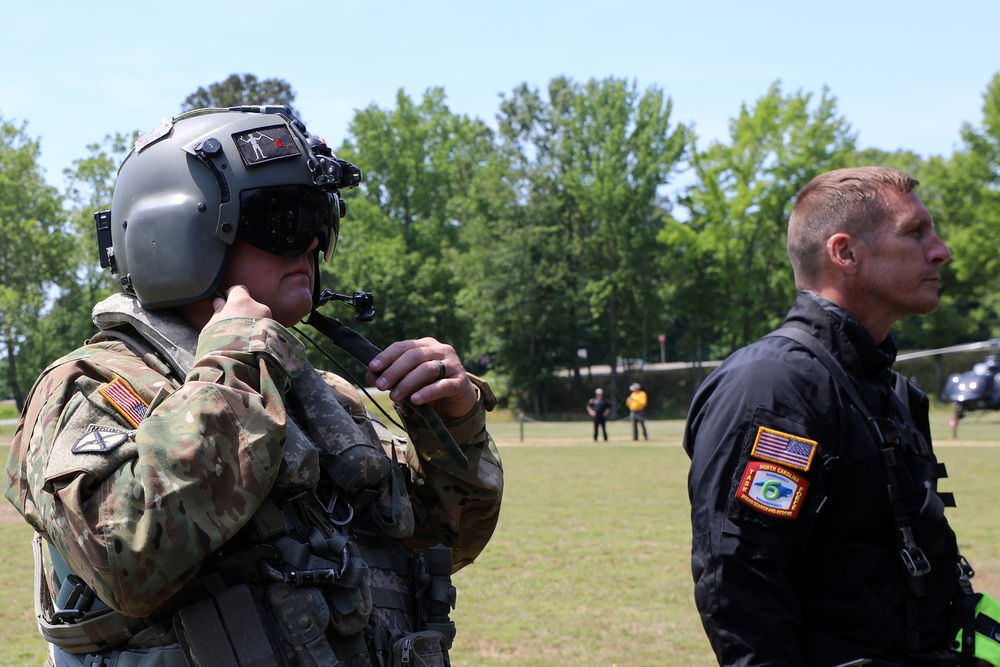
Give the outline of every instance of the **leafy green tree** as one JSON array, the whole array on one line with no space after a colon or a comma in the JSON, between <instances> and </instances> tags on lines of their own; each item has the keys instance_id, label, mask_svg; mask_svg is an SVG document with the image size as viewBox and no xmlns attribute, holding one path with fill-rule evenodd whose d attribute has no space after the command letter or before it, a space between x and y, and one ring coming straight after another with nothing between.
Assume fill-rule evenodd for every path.
<instances>
[{"instance_id":1,"label":"leafy green tree","mask_svg":"<svg viewBox=\"0 0 1000 667\"><path fill-rule=\"evenodd\" d=\"M287 105L294 109L293 105L296 95L289 83L282 79L276 78L260 80L253 74L232 74L223 81L210 84L208 88L200 87L185 99L181 107L182 111L208 107L224 108L248 104L255 105Z\"/></svg>"},{"instance_id":2,"label":"leafy green tree","mask_svg":"<svg viewBox=\"0 0 1000 667\"><path fill-rule=\"evenodd\" d=\"M479 301L493 305L477 321L477 331L504 332L493 337L500 362L511 372L511 385L528 387L529 398L536 412L545 412L545 395L555 369L569 366L580 372L579 349L587 349L590 361L615 363L628 342L640 337L630 325L658 307L652 300L656 276L651 258L661 220L659 192L684 152L685 128L669 126L671 103L656 87L639 94L634 83L610 79L580 85L560 76L549 83L547 100L524 84L503 101L499 118L504 160L513 179L506 187L517 206L496 206L504 214L479 233L485 240L472 246L480 265L503 263L504 269L472 288L479 290ZM612 377L611 398L614 403L616 381Z\"/></svg>"},{"instance_id":3,"label":"leafy green tree","mask_svg":"<svg viewBox=\"0 0 1000 667\"><path fill-rule=\"evenodd\" d=\"M374 292L379 313L372 337L384 342L431 335L452 343L460 353L467 351L470 325L457 314L454 295L460 290L455 273L456 258L466 251L461 240L472 180L494 151L492 133L481 121L452 113L446 105L442 88L429 89L418 105L400 89L396 109L381 109L373 105L357 113L350 126L349 137L337 154L360 166L364 179L357 191L346 193L349 212L342 225L338 256L323 284L345 293L361 288Z\"/></svg>"},{"instance_id":4,"label":"leafy green tree","mask_svg":"<svg viewBox=\"0 0 1000 667\"><path fill-rule=\"evenodd\" d=\"M943 288L961 305L955 317L964 326L966 337L974 340L1000 336L1000 257L996 251L996 239L1000 238L1000 73L991 79L984 94L982 125L977 127L967 123L962 129L963 147L946 160L933 161L932 185L936 198L932 212L945 240L954 254ZM949 285L952 276L955 283Z\"/></svg>"},{"instance_id":5,"label":"leafy green tree","mask_svg":"<svg viewBox=\"0 0 1000 667\"><path fill-rule=\"evenodd\" d=\"M104 143L87 146L91 156L74 161L72 168L64 171L68 183L67 199L71 206L71 221L77 240L72 257L67 259L75 268L72 279L61 285L59 294L51 311L46 319L57 334L54 340L68 352L78 346L93 333L94 329L90 314L93 305L120 288L108 269L100 267L94 212L110 209L117 168L127 153L129 142L125 135L106 136Z\"/></svg>"},{"instance_id":6,"label":"leafy green tree","mask_svg":"<svg viewBox=\"0 0 1000 667\"><path fill-rule=\"evenodd\" d=\"M815 105L811 94L799 92L785 97L776 82L752 107L742 106L739 115L730 122L730 143L714 142L704 151L694 151L692 163L698 181L688 189L681 202L688 212L687 220L671 222L660 237L670 251L664 256L673 289L671 308L690 315L692 348L708 358L718 358L766 333L780 323L794 297L795 287L786 250L787 221L795 194L817 174L846 165L853 152L855 140L846 121L837 115L835 99L825 90Z\"/></svg>"},{"instance_id":7,"label":"leafy green tree","mask_svg":"<svg viewBox=\"0 0 1000 667\"><path fill-rule=\"evenodd\" d=\"M73 238L67 226L61 199L55 189L46 183L39 163L39 142L26 134L26 125L18 125L0 116L0 347L0 354L5 355L6 383L20 410L27 390L45 363L41 355L28 357L22 354L22 347L32 332L38 331L47 296L54 287L68 277L73 267L65 260L73 253Z\"/></svg>"},{"instance_id":8,"label":"leafy green tree","mask_svg":"<svg viewBox=\"0 0 1000 667\"><path fill-rule=\"evenodd\" d=\"M510 388L504 397L512 407L529 407L536 416L550 413L549 392L557 385L553 372L580 362L575 353L580 346L594 348L579 327L587 318L587 306L574 297L579 279L572 246L568 239L565 221L554 201L538 198L527 204L518 202L517 184L508 162L498 157L489 167L481 172L476 188L478 209L470 213L466 230L470 250L460 263L463 287L457 299L462 312L473 323L472 350L492 384Z\"/></svg>"}]
</instances>

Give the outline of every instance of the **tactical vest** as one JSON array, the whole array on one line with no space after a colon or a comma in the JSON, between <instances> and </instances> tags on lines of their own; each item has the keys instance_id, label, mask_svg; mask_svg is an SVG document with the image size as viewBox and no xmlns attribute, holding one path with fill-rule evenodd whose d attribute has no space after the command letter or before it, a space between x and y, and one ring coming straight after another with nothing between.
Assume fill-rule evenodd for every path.
<instances>
[{"instance_id":1,"label":"tactical vest","mask_svg":"<svg viewBox=\"0 0 1000 667\"><path fill-rule=\"evenodd\" d=\"M286 401L289 416L282 469L274 488L248 525L203 565L198 575L152 618L129 618L105 606L40 537L35 538L36 615L42 635L52 644L51 662L71 666L171 667L175 665L238 667L291 666L446 665L455 629L448 616L455 603L450 548L442 545L408 553L400 540L413 534L414 522L402 465L383 451L381 441L396 439L379 422L348 412L316 370L309 366L294 380ZM115 339L122 341L149 364L159 362L177 387L194 361L185 347L167 339L148 313L132 313L127 322L94 320L106 328L92 340ZM51 589L44 574L51 573Z\"/></svg>"}]
</instances>

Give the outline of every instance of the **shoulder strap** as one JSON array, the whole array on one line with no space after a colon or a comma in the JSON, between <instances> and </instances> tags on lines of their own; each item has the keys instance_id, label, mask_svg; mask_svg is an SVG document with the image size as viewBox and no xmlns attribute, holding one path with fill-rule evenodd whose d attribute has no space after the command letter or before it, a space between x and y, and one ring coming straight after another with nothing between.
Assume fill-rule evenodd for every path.
<instances>
[{"instance_id":1,"label":"shoulder strap","mask_svg":"<svg viewBox=\"0 0 1000 667\"><path fill-rule=\"evenodd\" d=\"M888 489L889 498L901 544L900 555L909 576L910 589L915 598L924 595L924 576L930 571L931 566L923 551L915 542L909 520L903 506L898 475L895 468L899 464L896 449L888 443L853 381L833 354L820 340L801 329L785 326L770 333L767 337L784 337L797 342L814 354L829 372L837 385L845 391L873 433L880 447L889 482ZM908 597L906 606L907 616L907 642L914 650L919 644L919 626L915 601ZM908 398L904 392L902 399L908 413ZM898 379L894 391L900 391ZM901 390L906 391L905 385Z\"/></svg>"},{"instance_id":2,"label":"shoulder strap","mask_svg":"<svg viewBox=\"0 0 1000 667\"><path fill-rule=\"evenodd\" d=\"M798 328L785 326L770 333L765 337L783 337L793 340L809 350L828 370L838 386L844 390L865 419L867 423L871 424L872 415L867 405L860 395L853 381L833 354L819 339ZM883 437L876 430L876 435L881 443Z\"/></svg>"},{"instance_id":3,"label":"shoulder strap","mask_svg":"<svg viewBox=\"0 0 1000 667\"><path fill-rule=\"evenodd\" d=\"M122 342L146 363L165 376L172 375L182 382L186 372L182 365L164 349L157 349L135 329L126 325L122 327L103 329L91 338L90 342L100 342L110 340L116 340Z\"/></svg>"}]
</instances>

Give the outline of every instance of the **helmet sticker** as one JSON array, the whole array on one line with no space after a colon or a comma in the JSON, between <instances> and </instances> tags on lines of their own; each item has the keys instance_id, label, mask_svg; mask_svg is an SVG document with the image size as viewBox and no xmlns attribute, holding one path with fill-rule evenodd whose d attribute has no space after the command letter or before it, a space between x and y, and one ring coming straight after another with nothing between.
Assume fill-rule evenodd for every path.
<instances>
[{"instance_id":1,"label":"helmet sticker","mask_svg":"<svg viewBox=\"0 0 1000 667\"><path fill-rule=\"evenodd\" d=\"M260 128L247 132L233 133L232 138L238 149L245 165L249 167L288 157L297 156L301 154L299 149L287 127L282 124L264 128Z\"/></svg>"},{"instance_id":2,"label":"helmet sticker","mask_svg":"<svg viewBox=\"0 0 1000 667\"><path fill-rule=\"evenodd\" d=\"M173 123L170 119L164 118L156 127L149 131L140 133L135 142L134 147L136 151L140 151L147 146L168 135L173 127Z\"/></svg>"},{"instance_id":3,"label":"helmet sticker","mask_svg":"<svg viewBox=\"0 0 1000 667\"><path fill-rule=\"evenodd\" d=\"M779 466L759 461L751 461L747 465L735 495L736 499L761 513L780 518L795 519L799 514L809 483L806 479Z\"/></svg>"}]
</instances>

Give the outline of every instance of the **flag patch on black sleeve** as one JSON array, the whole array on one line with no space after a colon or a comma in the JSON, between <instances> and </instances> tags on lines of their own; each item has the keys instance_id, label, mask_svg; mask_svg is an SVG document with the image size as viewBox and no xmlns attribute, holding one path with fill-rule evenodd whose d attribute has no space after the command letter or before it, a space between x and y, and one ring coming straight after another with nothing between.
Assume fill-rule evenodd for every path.
<instances>
[{"instance_id":1,"label":"flag patch on black sleeve","mask_svg":"<svg viewBox=\"0 0 1000 667\"><path fill-rule=\"evenodd\" d=\"M811 440L765 427L759 426L751 454L754 457L807 472L810 467L818 445L817 441Z\"/></svg>"}]
</instances>

